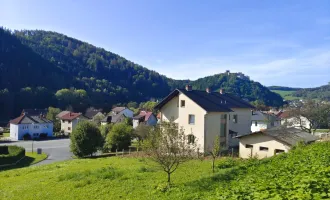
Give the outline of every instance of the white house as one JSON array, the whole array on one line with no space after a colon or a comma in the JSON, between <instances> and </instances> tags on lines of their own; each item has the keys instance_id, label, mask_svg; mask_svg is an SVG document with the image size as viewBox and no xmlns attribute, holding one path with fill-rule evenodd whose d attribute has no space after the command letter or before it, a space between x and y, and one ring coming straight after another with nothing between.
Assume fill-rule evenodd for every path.
<instances>
[{"instance_id":1,"label":"white house","mask_svg":"<svg viewBox=\"0 0 330 200\"><path fill-rule=\"evenodd\" d=\"M251 132L257 132L262 130L267 129L274 127L280 126L281 124L281 119L276 116L275 115L260 111L253 111L252 117L251 120Z\"/></svg>"},{"instance_id":2,"label":"white house","mask_svg":"<svg viewBox=\"0 0 330 200\"><path fill-rule=\"evenodd\" d=\"M112 115L116 115L122 113L127 117L130 118L132 118L134 113L133 111L125 107L116 107L112 109L111 113Z\"/></svg>"},{"instance_id":3,"label":"white house","mask_svg":"<svg viewBox=\"0 0 330 200\"><path fill-rule=\"evenodd\" d=\"M288 127L292 127L301 129L301 127L305 127L305 128L309 129L311 125L310 126L310 122L306 117L302 116L297 117L290 115L292 114L288 111L283 111L285 112L282 112L278 115L281 120L281 125L284 125Z\"/></svg>"},{"instance_id":4,"label":"white house","mask_svg":"<svg viewBox=\"0 0 330 200\"><path fill-rule=\"evenodd\" d=\"M139 114L139 115L133 117L133 128L136 128L139 124L144 123L145 125L152 126L157 124L157 119L155 115L152 112L142 111Z\"/></svg>"},{"instance_id":5,"label":"white house","mask_svg":"<svg viewBox=\"0 0 330 200\"><path fill-rule=\"evenodd\" d=\"M67 135L69 135L80 121L87 120L81 113L77 113L69 112L59 117L59 118L61 121L61 131L65 131L63 132Z\"/></svg>"},{"instance_id":6,"label":"white house","mask_svg":"<svg viewBox=\"0 0 330 200\"><path fill-rule=\"evenodd\" d=\"M35 138L39 138L40 134L44 134L48 137L52 137L53 135L53 122L47 119L42 115L38 116L33 116L26 114L22 114L22 115L10 121L10 137L14 140L21 140L25 137Z\"/></svg>"},{"instance_id":7,"label":"white house","mask_svg":"<svg viewBox=\"0 0 330 200\"><path fill-rule=\"evenodd\" d=\"M160 121L169 121L171 120L178 124L179 127L184 129L186 135L191 138L195 138L197 140L189 140L196 142L197 146L199 146L200 150L206 152L210 150L216 137L219 136L222 147L227 147L239 142L237 138L231 138L242 133L246 134L250 132L251 118L253 106L239 98L229 94L225 94L223 90L219 92L211 92L210 89L206 89L206 91L192 90L191 86L186 86L186 89L177 89L170 93L167 97L157 104L155 108L160 111ZM231 131L232 136L228 137Z\"/></svg>"},{"instance_id":8,"label":"white house","mask_svg":"<svg viewBox=\"0 0 330 200\"><path fill-rule=\"evenodd\" d=\"M280 153L287 152L295 145L299 142L302 141L306 143L310 143L315 141L319 138L310 134L299 129L293 128L287 128L279 126L261 131L245 135L237 136L239 140L239 156L242 158L249 158L253 157L262 158L270 157Z\"/></svg>"}]
</instances>

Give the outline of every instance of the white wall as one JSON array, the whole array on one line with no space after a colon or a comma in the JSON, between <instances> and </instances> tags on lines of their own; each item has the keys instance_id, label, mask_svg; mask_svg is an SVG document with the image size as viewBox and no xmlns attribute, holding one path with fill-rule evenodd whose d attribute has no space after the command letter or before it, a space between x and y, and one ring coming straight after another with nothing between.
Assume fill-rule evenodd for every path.
<instances>
[{"instance_id":1,"label":"white wall","mask_svg":"<svg viewBox=\"0 0 330 200\"><path fill-rule=\"evenodd\" d=\"M293 127L301 129L300 124L297 118L291 117L293 118L282 119L281 122L282 125L287 125L287 127ZM302 126L309 129L310 127L310 123L308 119L302 116L300 116Z\"/></svg>"},{"instance_id":2,"label":"white wall","mask_svg":"<svg viewBox=\"0 0 330 200\"><path fill-rule=\"evenodd\" d=\"M75 118L75 119L71 121L69 120L61 120L61 130L64 130L64 133L69 134L67 133L72 133L73 129L75 128L79 121L81 121L85 119ZM70 131L69 129L70 127Z\"/></svg>"},{"instance_id":3,"label":"white wall","mask_svg":"<svg viewBox=\"0 0 330 200\"><path fill-rule=\"evenodd\" d=\"M264 121L252 121L251 127L251 131L253 132L257 132L264 129L268 129L269 128L268 124ZM257 122L257 126L255 126L255 122Z\"/></svg>"},{"instance_id":4,"label":"white wall","mask_svg":"<svg viewBox=\"0 0 330 200\"><path fill-rule=\"evenodd\" d=\"M175 123L178 123L179 113L179 109L178 105L179 97L174 97L162 107L161 112L161 121L171 121L169 120L173 119Z\"/></svg>"},{"instance_id":5,"label":"white wall","mask_svg":"<svg viewBox=\"0 0 330 200\"><path fill-rule=\"evenodd\" d=\"M22 140L24 135L27 133L30 134L32 138L38 138L41 133L46 133L48 137L52 137L53 135L53 123L41 123L37 124L17 124L19 125L14 124L10 124L10 137L14 139L15 140ZM36 135L33 134L38 134L38 136Z\"/></svg>"},{"instance_id":6,"label":"white wall","mask_svg":"<svg viewBox=\"0 0 330 200\"><path fill-rule=\"evenodd\" d=\"M239 139L239 156L242 158L250 158L252 152L252 156L258 156L256 157L261 158L270 157L274 155L275 148L276 149L285 150L283 151L288 152L290 148L290 147L277 141L273 138L269 136L257 133L252 135L243 137ZM268 151L262 151L261 152L260 147L268 147ZM252 151L251 153L251 148L246 148L246 144L253 145Z\"/></svg>"},{"instance_id":7,"label":"white wall","mask_svg":"<svg viewBox=\"0 0 330 200\"><path fill-rule=\"evenodd\" d=\"M204 151L208 151L212 150L213 145L215 140L217 136L220 136L221 128L222 124L221 123L222 118L221 120L222 115L226 114L228 113L213 112L205 115L205 134L204 147ZM222 148L226 148L228 147L228 143L229 125L228 114L226 119L225 122L227 126L227 127L225 135L220 137L220 143L225 143L225 146L222 146Z\"/></svg>"},{"instance_id":8,"label":"white wall","mask_svg":"<svg viewBox=\"0 0 330 200\"><path fill-rule=\"evenodd\" d=\"M139 119L133 119L133 128L135 129L139 124Z\"/></svg>"}]
</instances>

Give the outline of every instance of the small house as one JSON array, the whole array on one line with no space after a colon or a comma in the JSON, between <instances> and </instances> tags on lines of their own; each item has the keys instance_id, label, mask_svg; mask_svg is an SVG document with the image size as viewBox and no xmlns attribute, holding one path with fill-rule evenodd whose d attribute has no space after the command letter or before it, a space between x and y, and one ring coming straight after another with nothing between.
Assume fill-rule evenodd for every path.
<instances>
[{"instance_id":1,"label":"small house","mask_svg":"<svg viewBox=\"0 0 330 200\"><path fill-rule=\"evenodd\" d=\"M133 117L133 128L135 128L140 124L142 123L148 126L152 126L157 124L157 119L155 115L152 112L142 111L139 114L139 115Z\"/></svg>"}]
</instances>

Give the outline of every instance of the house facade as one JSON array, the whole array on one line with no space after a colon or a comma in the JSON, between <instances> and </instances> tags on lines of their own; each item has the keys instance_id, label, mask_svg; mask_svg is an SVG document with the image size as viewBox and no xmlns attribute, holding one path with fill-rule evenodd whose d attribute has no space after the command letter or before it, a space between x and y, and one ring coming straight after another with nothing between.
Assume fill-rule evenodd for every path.
<instances>
[{"instance_id":1,"label":"house facade","mask_svg":"<svg viewBox=\"0 0 330 200\"><path fill-rule=\"evenodd\" d=\"M155 115L152 112L142 111L139 114L139 115L133 117L133 128L135 128L140 124L142 123L148 126L152 126L157 124L157 119Z\"/></svg>"},{"instance_id":2,"label":"house facade","mask_svg":"<svg viewBox=\"0 0 330 200\"><path fill-rule=\"evenodd\" d=\"M302 116L296 117L292 116L290 112L289 111L285 111L280 113L279 113L278 117L279 117L281 121L280 120L281 125L287 126L288 127L292 127L301 129L301 127L303 127L309 129L311 125L310 126L310 122L306 117Z\"/></svg>"},{"instance_id":3,"label":"house facade","mask_svg":"<svg viewBox=\"0 0 330 200\"><path fill-rule=\"evenodd\" d=\"M250 133L250 119L247 115L245 108L251 114L251 110L252 106L238 98L228 94L223 93L223 89L219 92L211 92L208 88L206 91L192 90L191 86L186 86L186 89L176 89L154 107L160 111L160 121L172 121L178 124L178 127L183 129L186 135L193 135L196 139L196 143L200 150L204 152L210 151L213 145L214 140L218 135L220 138L220 145L227 148L231 144L229 136L230 129L232 128L238 132ZM240 123L235 123L231 127L230 125L229 114L235 114L233 117L239 122L240 119L242 120L242 127L240 127ZM234 112L231 107L236 108ZM245 124L249 124L247 129ZM244 122L244 120L249 120L248 122Z\"/></svg>"},{"instance_id":4,"label":"house facade","mask_svg":"<svg viewBox=\"0 0 330 200\"><path fill-rule=\"evenodd\" d=\"M76 113L70 112L60 117L61 123L61 131L65 132L64 133L64 134L69 135L80 121L87 120L81 113Z\"/></svg>"},{"instance_id":5,"label":"house facade","mask_svg":"<svg viewBox=\"0 0 330 200\"><path fill-rule=\"evenodd\" d=\"M237 136L239 140L239 156L242 158L247 158L256 157L260 159L273 156L277 154L287 152L295 145L299 142L302 141L306 143L310 143L316 141L318 138L308 133L296 128L290 128L276 127L269 129L252 133L247 135Z\"/></svg>"},{"instance_id":6,"label":"house facade","mask_svg":"<svg viewBox=\"0 0 330 200\"><path fill-rule=\"evenodd\" d=\"M112 109L111 114L113 115L117 115L122 113L123 114L127 117L130 118L132 118L134 113L133 111L125 107L116 107Z\"/></svg>"},{"instance_id":7,"label":"house facade","mask_svg":"<svg viewBox=\"0 0 330 200\"><path fill-rule=\"evenodd\" d=\"M281 125L281 120L276 116L272 114L267 113L260 111L254 111L252 115L251 124L251 132L256 132L267 129L279 126Z\"/></svg>"},{"instance_id":8,"label":"house facade","mask_svg":"<svg viewBox=\"0 0 330 200\"><path fill-rule=\"evenodd\" d=\"M14 140L21 140L26 136L24 135L29 135L30 138L39 138L40 134L44 134L48 137L52 137L53 135L53 122L47 119L42 115L38 116L33 116L26 114L22 114L22 115L10 121L10 138Z\"/></svg>"},{"instance_id":9,"label":"house facade","mask_svg":"<svg viewBox=\"0 0 330 200\"><path fill-rule=\"evenodd\" d=\"M100 122L105 116L102 112L102 110L98 109L87 109L84 116L86 118L90 121L92 121L96 122L96 121Z\"/></svg>"}]
</instances>

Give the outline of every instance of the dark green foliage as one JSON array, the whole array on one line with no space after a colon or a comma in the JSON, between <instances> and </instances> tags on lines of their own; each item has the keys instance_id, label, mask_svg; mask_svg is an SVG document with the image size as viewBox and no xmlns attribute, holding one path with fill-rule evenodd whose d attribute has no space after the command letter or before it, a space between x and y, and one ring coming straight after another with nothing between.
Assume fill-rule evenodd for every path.
<instances>
[{"instance_id":1,"label":"dark green foliage","mask_svg":"<svg viewBox=\"0 0 330 200\"><path fill-rule=\"evenodd\" d=\"M25 150L23 147L13 146L2 146L0 152L0 165L10 164L14 164L15 163L19 160L25 156Z\"/></svg>"},{"instance_id":2,"label":"dark green foliage","mask_svg":"<svg viewBox=\"0 0 330 200\"><path fill-rule=\"evenodd\" d=\"M253 101L259 99L267 105L274 106L281 105L282 99L257 82L243 80L226 76L222 74L208 77L194 81L170 79L154 71L147 69L113 53L58 33L38 30L34 31L27 30L11 32L0 28L0 118L12 118L16 116L25 108L43 108L54 106L63 109L70 107L77 112L84 112L87 107L103 108L107 113L114 104L131 102L129 106L135 107L137 103L148 101L152 98L160 99L168 95L170 91L176 88L182 88L188 83L192 84L197 89L205 90L206 87L210 87L214 90L223 87L232 93ZM146 110L152 110L152 106L146 106Z\"/></svg>"},{"instance_id":3,"label":"dark green foliage","mask_svg":"<svg viewBox=\"0 0 330 200\"><path fill-rule=\"evenodd\" d=\"M78 157L83 157L91 155L94 153L103 146L103 139L99 129L98 128L94 123L87 121L83 121L78 123L78 124L73 131L70 136L71 141L70 148L74 155Z\"/></svg>"},{"instance_id":4,"label":"dark green foliage","mask_svg":"<svg viewBox=\"0 0 330 200\"><path fill-rule=\"evenodd\" d=\"M292 96L293 96L310 99L313 99L328 100L329 102L330 98L330 84L319 87L306 89L299 90L292 94Z\"/></svg>"},{"instance_id":5,"label":"dark green foliage","mask_svg":"<svg viewBox=\"0 0 330 200\"><path fill-rule=\"evenodd\" d=\"M112 151L126 149L126 151L131 144L131 141L133 129L131 126L124 123L120 123L113 125L113 126L106 138L106 142L105 146Z\"/></svg>"},{"instance_id":6,"label":"dark green foliage","mask_svg":"<svg viewBox=\"0 0 330 200\"><path fill-rule=\"evenodd\" d=\"M275 90L290 91L296 91L301 89L303 88L294 88L290 87L278 86L269 86L268 89L271 90Z\"/></svg>"},{"instance_id":7,"label":"dark green foliage","mask_svg":"<svg viewBox=\"0 0 330 200\"><path fill-rule=\"evenodd\" d=\"M330 161L330 142L322 142L314 144L295 148L296 149L286 154L282 154L269 159L259 161L253 159L242 165L243 167L239 167L233 180L229 182L220 180L217 192L219 199L330 199L330 181L329 177L330 173L329 169Z\"/></svg>"}]
</instances>

